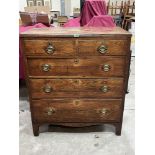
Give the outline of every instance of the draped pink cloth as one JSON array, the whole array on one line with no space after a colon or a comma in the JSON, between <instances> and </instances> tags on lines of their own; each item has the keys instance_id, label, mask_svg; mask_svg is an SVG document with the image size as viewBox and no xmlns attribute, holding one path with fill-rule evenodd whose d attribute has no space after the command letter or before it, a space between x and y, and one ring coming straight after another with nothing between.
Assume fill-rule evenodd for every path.
<instances>
[{"instance_id":1,"label":"draped pink cloth","mask_svg":"<svg viewBox=\"0 0 155 155\"><path fill-rule=\"evenodd\" d=\"M86 0L83 7L81 14L81 17L76 18L72 19L70 19L65 25L64 23L64 27L78 27L82 26L87 27L114 27L116 26L112 17L112 16L107 15L107 11L106 4L105 0Z\"/></svg>"},{"instance_id":2,"label":"draped pink cloth","mask_svg":"<svg viewBox=\"0 0 155 155\"><path fill-rule=\"evenodd\" d=\"M100 16L95 16L83 27L115 27L116 25L114 22L113 17L108 15L104 15ZM80 17L72 19L70 19L66 24L65 22L64 27L78 27L82 26L80 24Z\"/></svg>"},{"instance_id":3,"label":"draped pink cloth","mask_svg":"<svg viewBox=\"0 0 155 155\"><path fill-rule=\"evenodd\" d=\"M114 22L114 20L112 16L107 15L104 15L100 16L95 16L90 20L88 24L83 27L115 27L116 25Z\"/></svg>"},{"instance_id":4,"label":"draped pink cloth","mask_svg":"<svg viewBox=\"0 0 155 155\"><path fill-rule=\"evenodd\" d=\"M89 22L93 17L94 16L106 15L107 13L106 2L103 0L86 0L83 7L81 14L81 22L80 20L81 26L83 26L89 23Z\"/></svg>"},{"instance_id":5,"label":"draped pink cloth","mask_svg":"<svg viewBox=\"0 0 155 155\"><path fill-rule=\"evenodd\" d=\"M71 19L66 23L62 26L64 27L80 27L80 19L82 18L79 17L77 18Z\"/></svg>"},{"instance_id":6,"label":"draped pink cloth","mask_svg":"<svg viewBox=\"0 0 155 155\"><path fill-rule=\"evenodd\" d=\"M19 79L24 79L25 76L24 76L23 61L23 56L21 47L21 43L19 39ZM36 24L32 26L20 26L19 29L19 33L26 31L33 28L39 28L48 27L42 24L43 23L39 23L37 24Z\"/></svg>"}]
</instances>

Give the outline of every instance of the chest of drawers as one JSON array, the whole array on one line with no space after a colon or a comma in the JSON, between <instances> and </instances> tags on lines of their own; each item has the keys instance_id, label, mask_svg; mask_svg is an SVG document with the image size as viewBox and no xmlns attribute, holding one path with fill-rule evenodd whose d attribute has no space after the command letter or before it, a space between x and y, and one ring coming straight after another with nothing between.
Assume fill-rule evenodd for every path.
<instances>
[{"instance_id":1,"label":"chest of drawers","mask_svg":"<svg viewBox=\"0 0 155 155\"><path fill-rule=\"evenodd\" d=\"M130 46L131 34L120 28L117 27L112 29L98 28L55 28L33 29L20 34L20 35L24 56L26 80L29 93L33 132L35 136L39 136L39 126L45 124L60 125L76 127L88 126L98 124L113 124L116 128L116 135L121 135L125 95L127 89L130 63L130 55L131 57Z\"/></svg>"}]
</instances>

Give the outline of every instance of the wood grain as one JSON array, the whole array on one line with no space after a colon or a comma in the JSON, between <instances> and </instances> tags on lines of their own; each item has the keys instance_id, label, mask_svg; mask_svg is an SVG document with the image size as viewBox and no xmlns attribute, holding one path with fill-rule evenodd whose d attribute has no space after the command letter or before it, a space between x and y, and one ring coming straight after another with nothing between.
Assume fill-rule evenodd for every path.
<instances>
[{"instance_id":1,"label":"wood grain","mask_svg":"<svg viewBox=\"0 0 155 155\"><path fill-rule=\"evenodd\" d=\"M39 29L37 28L31 29L27 31L20 33L20 37L25 38L25 37L29 38L36 37L36 38L41 37L59 37L61 38L68 37L72 38L77 37L77 34L78 34L78 37L82 38L83 37L103 37L107 35L111 37L118 36L120 36L131 37L131 33L128 32L119 27L100 27L66 27L55 27L51 28L51 27L49 28L43 28Z\"/></svg>"},{"instance_id":2,"label":"wood grain","mask_svg":"<svg viewBox=\"0 0 155 155\"><path fill-rule=\"evenodd\" d=\"M125 59L122 57L96 57L91 58L85 58L65 59L28 59L28 66L29 76L74 76L78 76L82 78L87 77L95 76L96 77L103 77L120 76L124 76L124 69ZM43 64L47 64L51 66L51 68L48 72L44 72L42 69ZM107 64L110 66L110 70L106 72L103 69L105 64Z\"/></svg>"},{"instance_id":3,"label":"wood grain","mask_svg":"<svg viewBox=\"0 0 155 155\"><path fill-rule=\"evenodd\" d=\"M126 55L126 53L128 50L128 41L126 40L115 40L102 39L98 40L79 40L78 43L78 55L81 56L86 56L84 55L91 56L96 56L113 55ZM107 52L106 50L105 54L101 54L98 50L98 48L102 45L103 45L107 47Z\"/></svg>"},{"instance_id":4,"label":"wood grain","mask_svg":"<svg viewBox=\"0 0 155 155\"><path fill-rule=\"evenodd\" d=\"M52 123L53 122L75 122L73 123L80 122L97 122L112 121L116 121L116 122L120 120L121 100L66 100L62 99L64 100L34 100L32 101L34 110L36 111L33 111L34 115L34 120L39 123L44 122ZM51 115L50 116L47 114L48 108L52 108L56 111ZM102 109L106 109L108 113L104 114L101 111Z\"/></svg>"},{"instance_id":5,"label":"wood grain","mask_svg":"<svg viewBox=\"0 0 155 155\"><path fill-rule=\"evenodd\" d=\"M109 98L122 97L123 95L123 78L113 78L109 79L32 79L29 81L31 89L32 98L60 98L79 97L99 98ZM49 93L44 92L44 88L47 86L52 88L51 92ZM103 92L101 88L105 86L107 86L107 92Z\"/></svg>"},{"instance_id":6,"label":"wood grain","mask_svg":"<svg viewBox=\"0 0 155 155\"><path fill-rule=\"evenodd\" d=\"M129 73L131 52L130 49L131 34L128 32L118 27L112 28L87 28L52 28L34 29L21 33L20 36L24 56L26 80L29 92L31 114L34 136L39 136L39 126L45 124L62 125L75 127L86 126L105 123L114 125L116 128L115 135L121 135L125 96L127 89ZM50 54L47 53L47 48L50 43L54 48L54 52ZM101 45L106 47L107 49L104 54L101 54L98 49ZM105 92L101 89L103 86L107 86L107 91ZM50 92L45 92L46 86L50 87ZM50 66L47 71L43 70L44 66L49 66ZM105 65L109 67L108 71L103 70ZM48 111L51 110L52 108L52 113Z\"/></svg>"},{"instance_id":7,"label":"wood grain","mask_svg":"<svg viewBox=\"0 0 155 155\"><path fill-rule=\"evenodd\" d=\"M26 40L24 41L25 51L26 55L35 55L55 57L57 56L58 57L62 57L67 55L68 56L74 56L76 54L75 51L75 41L71 40L67 39L69 40L65 40L59 39L60 40L54 39L37 39L35 40ZM49 54L46 52L47 46L48 48L49 42L54 48L55 49L53 54Z\"/></svg>"}]
</instances>

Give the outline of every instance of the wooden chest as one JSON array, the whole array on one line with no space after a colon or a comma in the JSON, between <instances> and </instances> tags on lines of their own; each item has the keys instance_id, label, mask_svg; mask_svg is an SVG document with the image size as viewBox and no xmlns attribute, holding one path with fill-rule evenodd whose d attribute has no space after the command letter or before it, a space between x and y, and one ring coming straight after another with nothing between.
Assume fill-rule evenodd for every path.
<instances>
[{"instance_id":1,"label":"wooden chest","mask_svg":"<svg viewBox=\"0 0 155 155\"><path fill-rule=\"evenodd\" d=\"M127 90L129 72L130 58L131 54L130 47L131 34L124 30L118 27L114 28L53 28L33 29L20 34L24 56L26 78L28 87L32 120L33 130L35 136L39 136L39 126L43 124L48 124L70 126L75 127L88 126L98 124L105 124L103 123L113 124L116 128L116 135L121 135L125 95Z\"/></svg>"}]
</instances>

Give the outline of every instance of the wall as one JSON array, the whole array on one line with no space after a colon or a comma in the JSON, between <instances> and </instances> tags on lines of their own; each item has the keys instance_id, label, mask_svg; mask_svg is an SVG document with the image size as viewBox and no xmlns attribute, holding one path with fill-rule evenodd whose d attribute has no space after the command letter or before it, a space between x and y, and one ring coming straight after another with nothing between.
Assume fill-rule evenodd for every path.
<instances>
[{"instance_id":1,"label":"wall","mask_svg":"<svg viewBox=\"0 0 155 155\"><path fill-rule=\"evenodd\" d=\"M25 0L19 0L19 11L24 11L24 7L28 6L27 5L27 1Z\"/></svg>"},{"instance_id":2,"label":"wall","mask_svg":"<svg viewBox=\"0 0 155 155\"><path fill-rule=\"evenodd\" d=\"M66 16L70 16L72 11L71 8L72 8L71 4L72 0L65 0L65 14Z\"/></svg>"},{"instance_id":3,"label":"wall","mask_svg":"<svg viewBox=\"0 0 155 155\"><path fill-rule=\"evenodd\" d=\"M65 8L67 17L69 15L73 15L73 8L80 8L80 0L65 0L66 5ZM61 5L60 1L62 0L51 0L52 2L52 10L56 11L60 11L61 13ZM24 7L27 6L26 0L19 0L19 9L20 11L24 11ZM117 0L118 4L120 4L122 0L121 0ZM114 2L115 4L116 0L110 0L110 2ZM132 2L135 0L129 0ZM123 0L123 1L127 1L125 0ZM104 0L107 1L109 0Z\"/></svg>"},{"instance_id":4,"label":"wall","mask_svg":"<svg viewBox=\"0 0 155 155\"><path fill-rule=\"evenodd\" d=\"M51 0L52 2L52 10L55 11L60 11L61 13L61 5L60 0Z\"/></svg>"}]
</instances>

